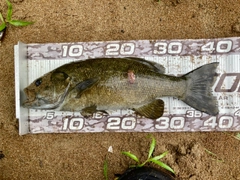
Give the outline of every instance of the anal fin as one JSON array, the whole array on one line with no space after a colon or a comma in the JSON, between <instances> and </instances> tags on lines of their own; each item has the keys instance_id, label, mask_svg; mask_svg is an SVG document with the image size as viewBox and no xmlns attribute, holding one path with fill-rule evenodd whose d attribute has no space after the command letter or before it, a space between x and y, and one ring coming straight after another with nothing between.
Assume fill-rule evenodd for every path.
<instances>
[{"instance_id":1,"label":"anal fin","mask_svg":"<svg viewBox=\"0 0 240 180\"><path fill-rule=\"evenodd\" d=\"M158 100L155 100L148 104L141 106L140 108L134 109L136 112L138 114L142 116L143 116L147 117L145 118L156 119L162 116L164 111L164 101L160 99L156 99Z\"/></svg>"}]
</instances>

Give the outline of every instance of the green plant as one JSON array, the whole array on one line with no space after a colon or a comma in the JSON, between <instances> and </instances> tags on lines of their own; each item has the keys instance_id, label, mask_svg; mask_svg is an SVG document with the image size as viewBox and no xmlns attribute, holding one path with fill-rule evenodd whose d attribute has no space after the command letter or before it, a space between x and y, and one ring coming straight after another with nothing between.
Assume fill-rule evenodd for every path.
<instances>
[{"instance_id":1,"label":"green plant","mask_svg":"<svg viewBox=\"0 0 240 180\"><path fill-rule=\"evenodd\" d=\"M240 140L240 133L239 133L233 137L236 138L234 139Z\"/></svg>"},{"instance_id":2,"label":"green plant","mask_svg":"<svg viewBox=\"0 0 240 180\"><path fill-rule=\"evenodd\" d=\"M235 135L230 134L232 133L222 132L238 140L240 140L240 133L238 133Z\"/></svg>"},{"instance_id":3,"label":"green plant","mask_svg":"<svg viewBox=\"0 0 240 180\"><path fill-rule=\"evenodd\" d=\"M211 159L216 160L220 162L224 162L224 160L223 159L219 159L217 155L214 153L205 148L205 151L214 158Z\"/></svg>"},{"instance_id":4,"label":"green plant","mask_svg":"<svg viewBox=\"0 0 240 180\"><path fill-rule=\"evenodd\" d=\"M103 171L105 179L108 180L108 167L107 158L104 162L104 166Z\"/></svg>"},{"instance_id":5,"label":"green plant","mask_svg":"<svg viewBox=\"0 0 240 180\"><path fill-rule=\"evenodd\" d=\"M137 162L137 165L132 165L129 167L141 167L145 165L146 163L150 162L154 163L167 170L175 174L174 170L170 167L164 163L159 160L161 159L167 155L168 151L165 152L158 156L156 156L152 157L153 152L155 148L156 142L155 138L151 136L149 136L153 139L152 140L148 154L148 156L147 160L142 163L141 164L138 157L137 159L137 156L129 152L123 152L121 153L127 156Z\"/></svg>"},{"instance_id":6,"label":"green plant","mask_svg":"<svg viewBox=\"0 0 240 180\"><path fill-rule=\"evenodd\" d=\"M12 5L9 0L6 0L8 7L6 20L5 18L5 21L1 13L0 14L0 19L2 22L0 25L0 31L2 31L6 28L7 24L8 23L15 26L26 26L34 23L35 22L30 22L19 20L13 20L12 17Z\"/></svg>"}]
</instances>

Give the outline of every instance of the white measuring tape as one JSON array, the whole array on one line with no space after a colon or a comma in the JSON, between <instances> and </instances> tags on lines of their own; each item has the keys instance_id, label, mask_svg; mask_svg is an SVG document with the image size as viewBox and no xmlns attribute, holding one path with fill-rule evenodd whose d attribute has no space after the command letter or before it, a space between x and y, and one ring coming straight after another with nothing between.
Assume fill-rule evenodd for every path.
<instances>
[{"instance_id":1,"label":"white measuring tape","mask_svg":"<svg viewBox=\"0 0 240 180\"><path fill-rule=\"evenodd\" d=\"M20 128L20 134L33 133L60 133L93 132L160 132L205 131L240 131L240 38L235 37L233 38L186 40L156 40L116 41L94 42L60 43L36 44L26 44L20 43L15 46L15 68L16 90L16 115L19 120ZM50 110L44 111L23 108L21 105L25 97L23 89L36 79L46 73L64 64L74 61L102 57L138 57L161 64L166 68L166 74L176 75L174 76L185 74L205 64L213 62L220 62L217 69L218 77L213 87L213 95L217 97L219 109L219 115L213 116L197 111L176 98L170 97L161 98L165 102L165 107L163 116L155 120L148 119L136 116L132 110L126 110L110 111L108 115L98 112L88 119L81 116L80 112L63 112Z\"/></svg>"}]
</instances>

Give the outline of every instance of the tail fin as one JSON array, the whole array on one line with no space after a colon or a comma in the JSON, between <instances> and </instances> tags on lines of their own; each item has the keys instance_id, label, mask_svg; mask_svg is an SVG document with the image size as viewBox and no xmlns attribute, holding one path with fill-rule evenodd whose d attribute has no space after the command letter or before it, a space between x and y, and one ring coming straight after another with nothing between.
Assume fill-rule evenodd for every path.
<instances>
[{"instance_id":1,"label":"tail fin","mask_svg":"<svg viewBox=\"0 0 240 180\"><path fill-rule=\"evenodd\" d=\"M215 71L219 63L215 62L216 63L207 64L202 66L197 69L196 69L185 75L183 76L186 78L187 82L187 89L185 94L181 99L182 101L198 110L214 116L218 114L219 111L217 106L217 102L216 98L212 95L212 87L215 82L216 78L217 75Z\"/></svg>"}]
</instances>

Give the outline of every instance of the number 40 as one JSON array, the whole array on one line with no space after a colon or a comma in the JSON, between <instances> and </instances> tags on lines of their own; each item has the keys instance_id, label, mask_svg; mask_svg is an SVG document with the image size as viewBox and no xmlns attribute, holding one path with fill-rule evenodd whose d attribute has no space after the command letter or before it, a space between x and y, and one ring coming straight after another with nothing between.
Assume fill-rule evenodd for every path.
<instances>
[{"instance_id":1,"label":"number 40","mask_svg":"<svg viewBox=\"0 0 240 180\"><path fill-rule=\"evenodd\" d=\"M233 123L233 119L234 120L232 116L221 116L218 123L217 122L217 118L215 117L211 117L208 119L204 121L203 125L206 127L216 128L217 126L222 129L227 128L228 128L232 127Z\"/></svg>"}]
</instances>

